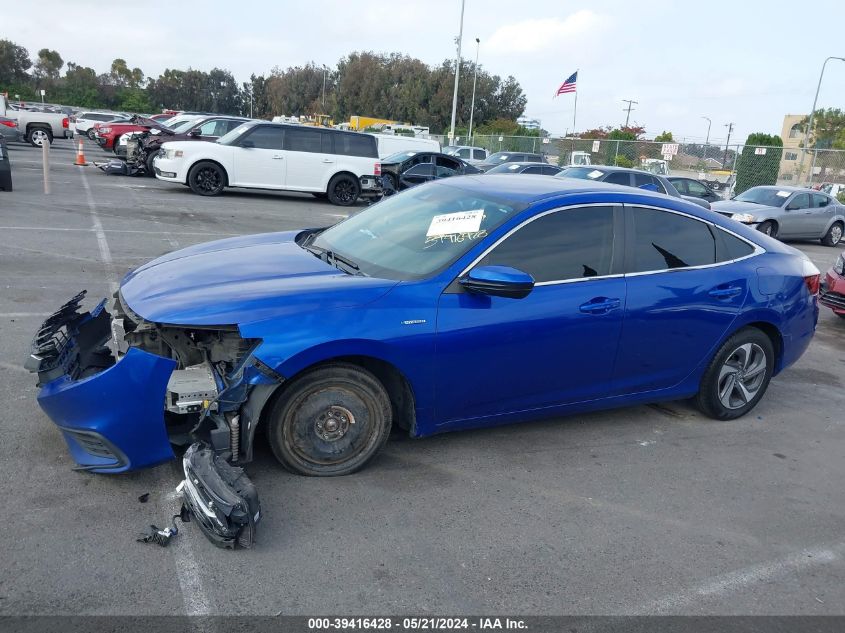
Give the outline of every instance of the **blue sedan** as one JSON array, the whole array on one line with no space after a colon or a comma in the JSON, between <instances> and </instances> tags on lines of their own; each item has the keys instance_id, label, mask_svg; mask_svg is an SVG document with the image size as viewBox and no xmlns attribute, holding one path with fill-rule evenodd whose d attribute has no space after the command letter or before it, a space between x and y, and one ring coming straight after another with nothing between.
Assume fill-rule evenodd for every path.
<instances>
[{"instance_id":1,"label":"blue sedan","mask_svg":"<svg viewBox=\"0 0 845 633\"><path fill-rule=\"evenodd\" d=\"M257 430L266 432L275 457L289 470L306 475L345 475L362 467L378 453L394 424L416 437L606 408L693 397L704 414L723 421L745 415L762 399L772 377L796 361L808 347L817 326L819 271L798 251L734 221L677 198L600 182L532 176L485 175L453 178L417 187L373 205L333 227L238 237L197 245L167 254L129 273L122 282L114 316L102 304L83 312L80 295L49 319L36 338L28 367L39 374L39 404L60 428L79 466L97 472L122 472L173 458L171 444L203 442L208 463L194 467L194 484L213 469L250 461ZM113 330L120 332L116 357L108 347Z\"/></svg>"}]
</instances>

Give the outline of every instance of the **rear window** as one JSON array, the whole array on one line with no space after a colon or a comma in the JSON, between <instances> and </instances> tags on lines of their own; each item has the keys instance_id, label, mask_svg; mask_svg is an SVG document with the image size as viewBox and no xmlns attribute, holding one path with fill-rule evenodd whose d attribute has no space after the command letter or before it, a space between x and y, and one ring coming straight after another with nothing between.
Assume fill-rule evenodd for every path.
<instances>
[{"instance_id":1,"label":"rear window","mask_svg":"<svg viewBox=\"0 0 845 633\"><path fill-rule=\"evenodd\" d=\"M369 135L352 133L336 133L334 140L334 153L341 155L378 158L377 150L375 138Z\"/></svg>"}]
</instances>

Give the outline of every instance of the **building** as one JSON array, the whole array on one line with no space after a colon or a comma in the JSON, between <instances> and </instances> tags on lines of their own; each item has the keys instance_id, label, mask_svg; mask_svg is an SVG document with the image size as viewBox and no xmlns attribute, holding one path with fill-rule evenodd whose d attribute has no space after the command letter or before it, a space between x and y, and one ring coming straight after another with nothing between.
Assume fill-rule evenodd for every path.
<instances>
[{"instance_id":1,"label":"building","mask_svg":"<svg viewBox=\"0 0 845 633\"><path fill-rule=\"evenodd\" d=\"M541 121L538 119L533 119L526 116L521 116L517 118L517 124L529 130L537 130L541 129Z\"/></svg>"},{"instance_id":2,"label":"building","mask_svg":"<svg viewBox=\"0 0 845 633\"><path fill-rule=\"evenodd\" d=\"M781 135L784 145L784 149L780 163L778 182L783 182L797 185L808 180L811 162L811 158L805 156L803 167L801 167L801 161L803 134L800 123L809 115L801 114L786 114L784 118ZM799 167L802 172L799 174Z\"/></svg>"}]
</instances>

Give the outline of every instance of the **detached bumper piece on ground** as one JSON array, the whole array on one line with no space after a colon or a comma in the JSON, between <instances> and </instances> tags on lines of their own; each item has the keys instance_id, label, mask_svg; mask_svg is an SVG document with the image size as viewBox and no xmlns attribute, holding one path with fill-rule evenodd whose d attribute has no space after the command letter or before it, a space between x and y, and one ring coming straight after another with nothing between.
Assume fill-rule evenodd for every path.
<instances>
[{"instance_id":1,"label":"detached bumper piece on ground","mask_svg":"<svg viewBox=\"0 0 845 633\"><path fill-rule=\"evenodd\" d=\"M176 366L176 361L132 347L117 360L108 345L112 335L112 319L102 300L91 312L79 310L87 291L82 291L48 318L37 332L25 367L38 375L38 403L61 431L79 470L101 473L118 473L154 465L174 458L165 423L163 408L170 378ZM186 480L180 485L183 502L205 534L215 545L228 548L249 547L254 543L256 524L260 517L259 501L254 487L242 469L231 466L207 444L198 441L187 449L183 462Z\"/></svg>"}]
</instances>

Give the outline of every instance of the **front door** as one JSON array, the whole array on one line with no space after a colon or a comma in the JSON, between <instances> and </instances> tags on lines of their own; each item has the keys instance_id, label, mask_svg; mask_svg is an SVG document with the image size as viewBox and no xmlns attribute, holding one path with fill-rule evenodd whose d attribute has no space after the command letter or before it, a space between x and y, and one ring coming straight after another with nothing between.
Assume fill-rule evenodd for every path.
<instances>
[{"instance_id":1,"label":"front door","mask_svg":"<svg viewBox=\"0 0 845 633\"><path fill-rule=\"evenodd\" d=\"M230 176L229 185L236 186L275 189L281 189L286 183L286 174L285 153L283 149L283 138L284 130L281 126L258 125L237 141L233 149L233 172Z\"/></svg>"},{"instance_id":2,"label":"front door","mask_svg":"<svg viewBox=\"0 0 845 633\"><path fill-rule=\"evenodd\" d=\"M794 238L807 237L811 232L810 228L812 223L808 217L812 214L811 203L811 198L809 193L797 193L792 196L784 207L784 212L778 220L778 238Z\"/></svg>"},{"instance_id":3,"label":"front door","mask_svg":"<svg viewBox=\"0 0 845 633\"><path fill-rule=\"evenodd\" d=\"M622 268L622 247L617 229L621 221L621 209L605 206L587 206L559 210L540 215L528 221L479 260L475 266L496 265L509 266L531 274L537 284L527 298L513 299L462 292L459 284L452 284L440 297L437 321L437 362L436 395L438 419L446 426L463 426L470 420L588 400L608 394L621 327L626 293L624 277L612 275Z\"/></svg>"}]
</instances>

